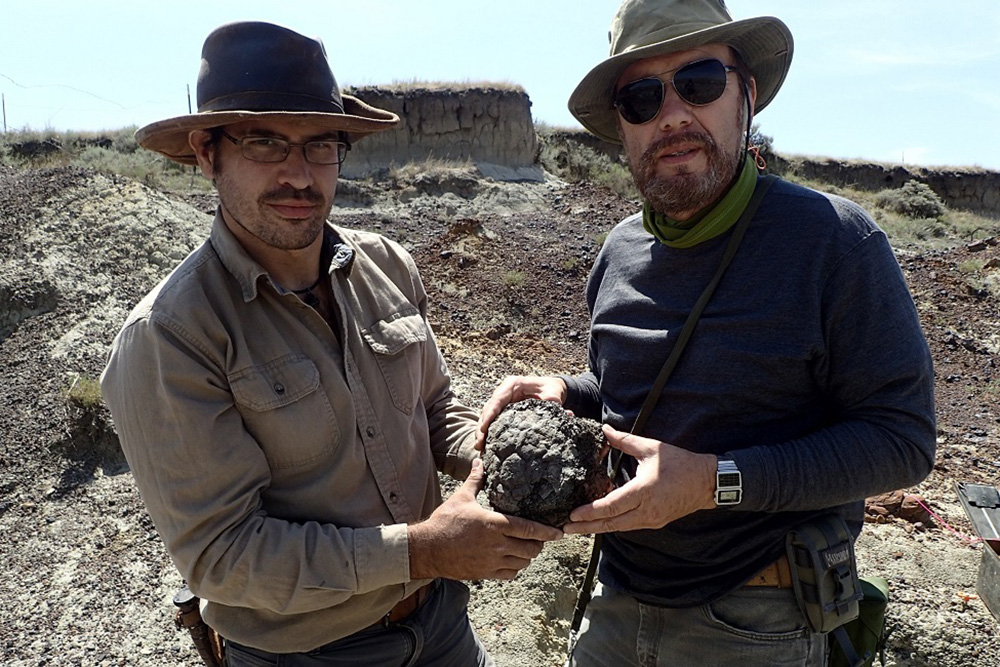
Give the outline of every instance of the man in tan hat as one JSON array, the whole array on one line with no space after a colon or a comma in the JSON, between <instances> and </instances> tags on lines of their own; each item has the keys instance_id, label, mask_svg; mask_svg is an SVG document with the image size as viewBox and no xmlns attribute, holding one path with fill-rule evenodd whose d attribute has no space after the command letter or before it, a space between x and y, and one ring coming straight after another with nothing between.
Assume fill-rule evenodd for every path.
<instances>
[{"instance_id":1,"label":"man in tan hat","mask_svg":"<svg viewBox=\"0 0 1000 667\"><path fill-rule=\"evenodd\" d=\"M586 295L591 316L588 373L575 377L510 377L498 387L480 417L483 430L507 402L536 397L557 401L578 415L601 419L614 454L624 454L616 489L604 498L573 510L566 533L602 533L598 584L570 658L571 665L760 665L825 665L827 637L807 623L809 591L798 601L792 576L802 563L787 560L786 536L826 520L843 528L843 558L829 559L827 573L852 579L847 549L862 527L864 497L917 483L931 471L936 451L932 364L911 297L885 235L865 212L849 201L759 175L746 147L753 115L771 102L784 79L792 57L792 38L782 21L768 17L734 21L720 0L625 0L612 23L610 57L583 77L568 106L585 128L622 146L644 201L643 210L619 223L608 236L591 272ZM834 608L846 618L852 587Z\"/></svg>"},{"instance_id":2,"label":"man in tan hat","mask_svg":"<svg viewBox=\"0 0 1000 667\"><path fill-rule=\"evenodd\" d=\"M135 480L157 530L192 591L206 601L205 620L225 638L227 665L414 665L459 666L492 664L467 618L468 590L459 579L513 578L560 530L481 509L475 498L484 477L474 444L476 415L453 396L449 375L426 318L427 298L411 257L395 243L375 234L339 228L327 222L341 165L352 141L395 126L399 118L340 92L320 42L275 25L251 22L224 25L209 35L203 48L197 113L154 123L136 132L140 144L183 164L196 164L217 188L220 204L209 238L136 306L116 340L101 382ZM442 505L438 470L467 481Z\"/></svg>"}]
</instances>

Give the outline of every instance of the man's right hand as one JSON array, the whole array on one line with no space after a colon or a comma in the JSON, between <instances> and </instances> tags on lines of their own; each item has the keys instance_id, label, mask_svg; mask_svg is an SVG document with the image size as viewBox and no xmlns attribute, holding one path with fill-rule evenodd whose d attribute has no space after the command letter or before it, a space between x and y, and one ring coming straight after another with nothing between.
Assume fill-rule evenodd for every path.
<instances>
[{"instance_id":1,"label":"man's right hand","mask_svg":"<svg viewBox=\"0 0 1000 667\"><path fill-rule=\"evenodd\" d=\"M484 470L481 460L477 459L473 462L472 470L462 486L424 521L409 525L408 530L411 579L430 579L439 577L458 580L497 579L512 579L538 555L546 541L561 539L563 534L561 530L535 522L491 511L481 507L475 497L484 485Z\"/></svg>"},{"instance_id":2,"label":"man's right hand","mask_svg":"<svg viewBox=\"0 0 1000 667\"><path fill-rule=\"evenodd\" d=\"M485 439L489 426L508 404L531 398L553 401L563 405L566 399L567 389L565 382L561 378L553 377L531 376L508 376L493 392L490 398L483 406L478 423L475 446L479 451L483 450Z\"/></svg>"}]
</instances>

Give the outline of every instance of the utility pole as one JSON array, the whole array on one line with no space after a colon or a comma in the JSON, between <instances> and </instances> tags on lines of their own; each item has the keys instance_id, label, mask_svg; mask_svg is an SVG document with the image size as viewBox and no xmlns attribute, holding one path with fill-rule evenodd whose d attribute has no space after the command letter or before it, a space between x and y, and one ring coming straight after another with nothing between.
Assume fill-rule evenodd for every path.
<instances>
[{"instance_id":1,"label":"utility pole","mask_svg":"<svg viewBox=\"0 0 1000 667\"><path fill-rule=\"evenodd\" d=\"M5 135L7 132L7 125L6 116L5 101L5 97L0 93L0 106L2 106L4 133Z\"/></svg>"},{"instance_id":2,"label":"utility pole","mask_svg":"<svg viewBox=\"0 0 1000 667\"><path fill-rule=\"evenodd\" d=\"M190 84L186 84L187 95L188 111L190 115L192 112L191 103L190 88ZM195 176L197 172L197 167L192 165L191 172L191 181L189 187L193 187Z\"/></svg>"}]
</instances>

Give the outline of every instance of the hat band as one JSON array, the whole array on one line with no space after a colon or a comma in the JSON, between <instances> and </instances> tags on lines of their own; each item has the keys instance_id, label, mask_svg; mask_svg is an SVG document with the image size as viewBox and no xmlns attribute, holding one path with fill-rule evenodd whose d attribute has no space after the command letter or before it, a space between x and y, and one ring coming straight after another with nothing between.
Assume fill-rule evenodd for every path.
<instances>
[{"instance_id":1,"label":"hat band","mask_svg":"<svg viewBox=\"0 0 1000 667\"><path fill-rule=\"evenodd\" d=\"M334 99L316 97L307 95L269 91L244 91L217 97L200 105L197 112L238 111L269 112L306 112L336 114L345 114L344 107Z\"/></svg>"}]
</instances>

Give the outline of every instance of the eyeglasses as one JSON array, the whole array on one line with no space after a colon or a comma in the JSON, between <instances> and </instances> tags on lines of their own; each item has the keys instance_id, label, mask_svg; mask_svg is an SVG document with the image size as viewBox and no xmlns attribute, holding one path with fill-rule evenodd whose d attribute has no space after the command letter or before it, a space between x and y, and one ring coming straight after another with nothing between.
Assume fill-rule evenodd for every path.
<instances>
[{"instance_id":1,"label":"eyeglasses","mask_svg":"<svg viewBox=\"0 0 1000 667\"><path fill-rule=\"evenodd\" d=\"M687 64L674 71L670 80L674 89L682 100L693 106L704 106L719 99L724 92L727 84L727 74L738 69L733 66L729 66L716 59L704 59ZM613 105L624 120L631 124L642 124L653 120L659 113L665 97L664 81L660 77L661 75L642 78L628 83L618 90L614 97Z\"/></svg>"},{"instance_id":2,"label":"eyeglasses","mask_svg":"<svg viewBox=\"0 0 1000 667\"><path fill-rule=\"evenodd\" d=\"M287 157L291 148L302 147L304 152L305 160L310 163L324 165L338 165L343 162L350 147L350 143L345 141L330 141L324 140L301 143L292 143L285 140L273 137L257 136L249 136L238 139L221 129L221 134L240 148L243 156L252 161L268 163L276 163L284 161Z\"/></svg>"}]
</instances>

